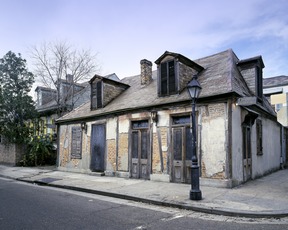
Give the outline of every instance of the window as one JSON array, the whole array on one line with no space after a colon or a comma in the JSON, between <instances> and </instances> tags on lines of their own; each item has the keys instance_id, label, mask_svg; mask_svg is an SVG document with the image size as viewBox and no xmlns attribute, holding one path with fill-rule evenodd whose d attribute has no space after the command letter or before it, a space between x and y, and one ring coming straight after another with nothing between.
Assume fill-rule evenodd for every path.
<instances>
[{"instance_id":1,"label":"window","mask_svg":"<svg viewBox=\"0 0 288 230\"><path fill-rule=\"evenodd\" d=\"M283 106L283 104L275 104L275 111L278 112Z\"/></svg>"},{"instance_id":2,"label":"window","mask_svg":"<svg viewBox=\"0 0 288 230\"><path fill-rule=\"evenodd\" d=\"M175 64L174 60L172 61L161 63L160 68L160 81L159 87L160 85L159 91L159 95L162 96L166 96L168 95L175 94L177 91L176 77L175 70Z\"/></svg>"},{"instance_id":3,"label":"window","mask_svg":"<svg viewBox=\"0 0 288 230\"><path fill-rule=\"evenodd\" d=\"M72 135L71 152L71 158L80 159L82 158L82 134L81 127L79 126L74 126L76 127L72 127Z\"/></svg>"},{"instance_id":4,"label":"window","mask_svg":"<svg viewBox=\"0 0 288 230\"><path fill-rule=\"evenodd\" d=\"M132 121L132 128L135 129L148 128L149 126L148 120L144 120L142 121Z\"/></svg>"},{"instance_id":5,"label":"window","mask_svg":"<svg viewBox=\"0 0 288 230\"><path fill-rule=\"evenodd\" d=\"M186 115L188 116L184 116L174 117L172 119L172 124L175 125L186 124L190 125L191 124L191 120L190 115Z\"/></svg>"},{"instance_id":6,"label":"window","mask_svg":"<svg viewBox=\"0 0 288 230\"><path fill-rule=\"evenodd\" d=\"M256 121L256 127L257 143L257 155L263 155L263 147L262 142L263 144L262 133L262 121L258 119Z\"/></svg>"},{"instance_id":7,"label":"window","mask_svg":"<svg viewBox=\"0 0 288 230\"><path fill-rule=\"evenodd\" d=\"M91 84L91 109L95 109L104 107L103 106L102 99L102 81L96 81Z\"/></svg>"}]
</instances>

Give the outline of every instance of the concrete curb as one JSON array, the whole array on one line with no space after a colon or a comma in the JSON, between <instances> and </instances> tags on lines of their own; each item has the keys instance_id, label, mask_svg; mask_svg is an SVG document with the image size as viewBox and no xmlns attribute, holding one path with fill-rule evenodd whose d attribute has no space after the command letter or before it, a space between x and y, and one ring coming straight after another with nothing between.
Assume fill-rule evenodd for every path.
<instances>
[{"instance_id":1,"label":"concrete curb","mask_svg":"<svg viewBox=\"0 0 288 230\"><path fill-rule=\"evenodd\" d=\"M37 184L41 186L45 186L59 188L63 189L76 191L99 195L110 197L139 202L156 205L160 206L169 207L188 210L210 214L236 217L257 218L279 218L288 216L288 210L277 211L273 211L269 212L270 211L256 212L240 211L228 209L218 208L210 208L202 207L199 205L191 205L162 201L144 198L132 196L131 195L119 194L105 191L88 189L74 186L62 185L52 184L37 180L30 180L22 178L16 178L17 181L25 182L28 183ZM9 178L12 179L14 178Z\"/></svg>"}]
</instances>

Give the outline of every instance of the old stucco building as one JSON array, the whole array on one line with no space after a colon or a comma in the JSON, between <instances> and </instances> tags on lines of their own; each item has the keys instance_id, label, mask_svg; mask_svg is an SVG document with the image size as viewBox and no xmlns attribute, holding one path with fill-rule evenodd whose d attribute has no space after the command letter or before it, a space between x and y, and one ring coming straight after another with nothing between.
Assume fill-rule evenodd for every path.
<instances>
[{"instance_id":1,"label":"old stucco building","mask_svg":"<svg viewBox=\"0 0 288 230\"><path fill-rule=\"evenodd\" d=\"M282 147L283 139L280 134L284 128L277 122L276 115L268 101L263 97L262 86L262 70L264 66L261 56L243 60L239 60L231 49L223 52L193 61L180 54L170 52L166 52L156 60L157 71L152 71L152 63L145 59L140 62L141 74L120 80L116 79L110 79L96 75L90 80L91 92L91 100L57 120L58 130L58 169L63 170L88 173L95 171L111 176L156 180L186 183L190 183L191 149L191 99L186 88L195 74L202 87L202 91L197 103L197 149L201 175L201 183L208 183L216 186L231 187L278 169L286 160L286 149Z\"/></svg>"}]
</instances>

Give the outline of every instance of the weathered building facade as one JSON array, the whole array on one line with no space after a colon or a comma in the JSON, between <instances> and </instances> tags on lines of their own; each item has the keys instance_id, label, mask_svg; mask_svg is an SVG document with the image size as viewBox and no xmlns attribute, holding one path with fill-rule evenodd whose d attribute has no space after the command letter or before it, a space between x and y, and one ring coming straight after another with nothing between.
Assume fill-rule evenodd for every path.
<instances>
[{"instance_id":1,"label":"weathered building facade","mask_svg":"<svg viewBox=\"0 0 288 230\"><path fill-rule=\"evenodd\" d=\"M281 158L286 157L286 149L282 147L283 138L281 134L282 126L277 122L276 115L268 101L263 97L262 86L262 70L264 66L261 56L240 61L231 49L223 52L193 61L177 53L166 52L156 60L157 71L152 71L152 63L145 59L140 62L141 70L140 75L117 80L109 79L96 75L90 80L91 92L91 100L57 120L58 130L58 169L79 172L100 172L106 175L122 177L189 183L191 179L191 145L192 141L191 124L191 99L186 88L195 74L203 89L197 103L197 151L201 174L201 183L208 183L216 186L231 187L260 176L280 168Z\"/></svg>"}]
</instances>

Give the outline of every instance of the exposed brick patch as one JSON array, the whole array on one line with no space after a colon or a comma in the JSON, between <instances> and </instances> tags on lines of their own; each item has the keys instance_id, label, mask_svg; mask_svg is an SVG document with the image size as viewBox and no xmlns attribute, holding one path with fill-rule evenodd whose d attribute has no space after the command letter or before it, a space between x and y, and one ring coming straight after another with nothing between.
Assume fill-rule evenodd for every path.
<instances>
[{"instance_id":1,"label":"exposed brick patch","mask_svg":"<svg viewBox=\"0 0 288 230\"><path fill-rule=\"evenodd\" d=\"M128 161L129 157L128 152L128 133L121 133L119 136L119 143L118 160L118 170L121 171L128 171Z\"/></svg>"},{"instance_id":2,"label":"exposed brick patch","mask_svg":"<svg viewBox=\"0 0 288 230\"><path fill-rule=\"evenodd\" d=\"M111 140L107 140L107 158L108 164L110 164L113 169L114 173L116 170L116 144L115 139L109 139Z\"/></svg>"}]
</instances>

